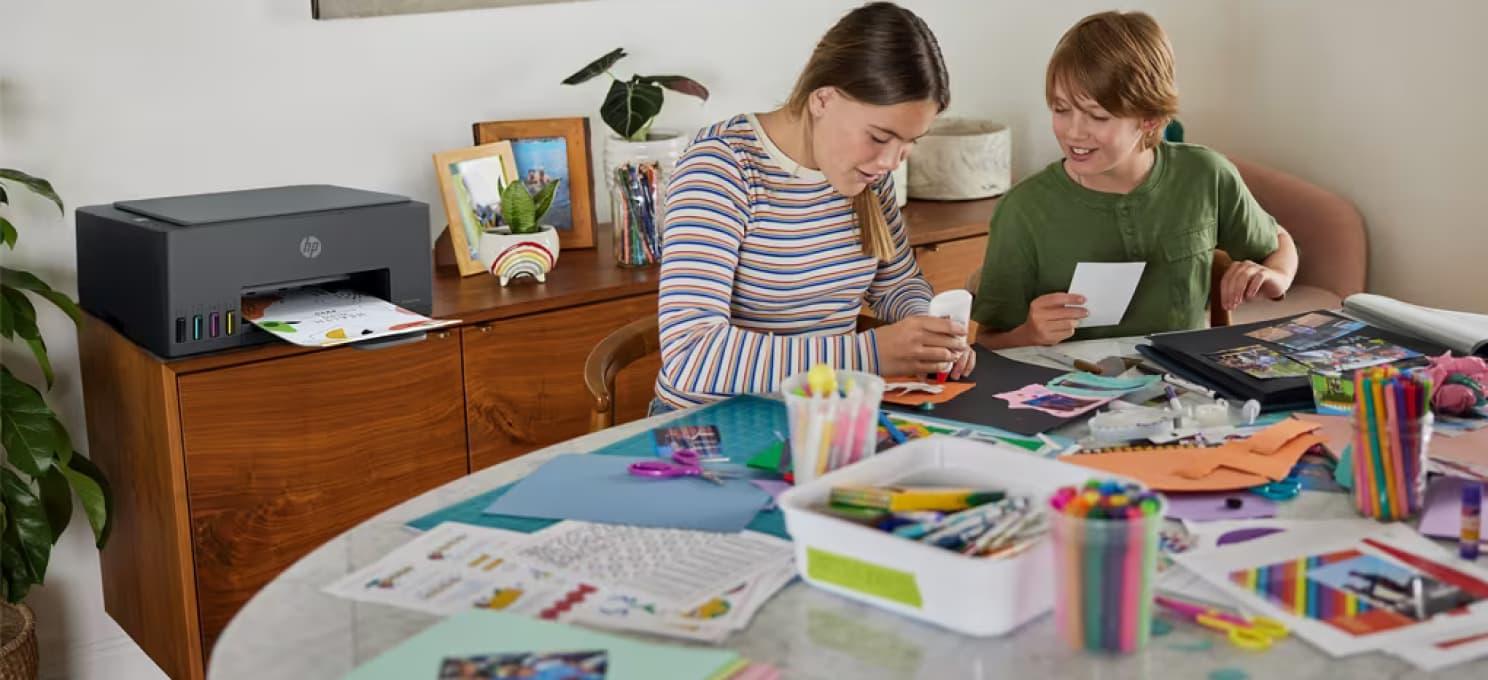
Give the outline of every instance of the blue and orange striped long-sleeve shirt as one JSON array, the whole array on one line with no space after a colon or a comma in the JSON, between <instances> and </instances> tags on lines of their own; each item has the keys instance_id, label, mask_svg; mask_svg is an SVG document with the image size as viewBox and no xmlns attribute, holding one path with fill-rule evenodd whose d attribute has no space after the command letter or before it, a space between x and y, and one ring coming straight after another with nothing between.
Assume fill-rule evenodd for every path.
<instances>
[{"instance_id":1,"label":"blue and orange striped long-sleeve shirt","mask_svg":"<svg viewBox=\"0 0 1488 680\"><path fill-rule=\"evenodd\" d=\"M932 292L915 263L889 175L874 187L890 228L895 250L885 262L865 256L851 201L836 191L820 172L800 167L777 149L751 115L741 115L702 130L681 157L669 181L664 219L659 304L661 368L656 387L658 398L675 407L699 405L737 394L773 392L789 376L821 361L842 369L878 372L875 332L855 333L858 312L865 300L877 317L891 322L926 312Z\"/></svg>"}]
</instances>

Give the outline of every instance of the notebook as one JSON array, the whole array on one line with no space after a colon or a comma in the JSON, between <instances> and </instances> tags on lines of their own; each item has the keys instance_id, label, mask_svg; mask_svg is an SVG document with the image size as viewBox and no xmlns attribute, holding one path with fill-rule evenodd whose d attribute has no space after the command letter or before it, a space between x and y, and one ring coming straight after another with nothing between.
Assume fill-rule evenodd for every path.
<instances>
[{"instance_id":1,"label":"notebook","mask_svg":"<svg viewBox=\"0 0 1488 680\"><path fill-rule=\"evenodd\" d=\"M1475 355L1488 358L1488 315L1476 314L1418 306L1383 296L1359 293L1344 299L1344 310L1359 319L1379 327L1393 329L1439 343L1462 355Z\"/></svg>"}]
</instances>

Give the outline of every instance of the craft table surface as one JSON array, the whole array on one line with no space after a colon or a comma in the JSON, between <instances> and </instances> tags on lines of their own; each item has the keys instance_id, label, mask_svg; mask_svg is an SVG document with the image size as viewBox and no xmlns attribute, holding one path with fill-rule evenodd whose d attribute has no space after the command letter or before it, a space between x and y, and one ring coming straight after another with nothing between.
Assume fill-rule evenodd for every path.
<instances>
[{"instance_id":1,"label":"craft table surface","mask_svg":"<svg viewBox=\"0 0 1488 680\"><path fill-rule=\"evenodd\" d=\"M1242 671L1228 678L1350 678L1355 679L1488 677L1488 659L1423 674L1401 660L1376 652L1334 660L1293 636L1264 653L1242 651L1203 629L1179 622L1138 655L1115 657L1072 651L1056 633L1052 617L1046 614L1001 638L972 638L819 590L797 580L776 595L756 616L751 625L723 642L749 659L778 665L784 677L828 680L894 678L954 679L1043 678L1110 680L1129 678L1207 678L1216 670ZM436 616L383 605L349 601L321 593L323 587L380 558L412 537L404 522L520 478L554 456L590 451L653 428L681 414L673 413L633 422L561 443L475 473L411 499L360 524L306 555L257 593L223 631L212 654L207 677L211 680L260 680L264 678L336 678L437 622ZM1282 519L1344 519L1357 517L1344 494L1309 493L1279 506ZM1130 350L1131 341L1102 340L1060 346L1063 353L1093 359ZM1057 432L1075 438L1085 435L1081 424ZM1032 359L1032 351L1014 350L1003 353L1011 358ZM647 639L684 644L659 637L630 634Z\"/></svg>"}]
</instances>

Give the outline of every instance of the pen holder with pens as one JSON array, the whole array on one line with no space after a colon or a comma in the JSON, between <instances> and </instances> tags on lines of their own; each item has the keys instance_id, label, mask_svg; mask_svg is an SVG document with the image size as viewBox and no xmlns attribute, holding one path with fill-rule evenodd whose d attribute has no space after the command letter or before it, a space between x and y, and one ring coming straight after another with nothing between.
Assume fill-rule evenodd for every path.
<instances>
[{"instance_id":1,"label":"pen holder with pens","mask_svg":"<svg viewBox=\"0 0 1488 680\"><path fill-rule=\"evenodd\" d=\"M1422 371L1403 372L1388 367L1379 369L1360 369L1353 376L1355 402L1350 420L1353 432L1351 455L1354 477L1353 499L1356 508L1363 516L1384 521L1397 521L1412 518L1422 509L1425 495L1428 450L1434 419L1429 407L1430 381Z\"/></svg>"},{"instance_id":2,"label":"pen holder with pens","mask_svg":"<svg viewBox=\"0 0 1488 680\"><path fill-rule=\"evenodd\" d=\"M1060 633L1074 649L1126 653L1142 650L1149 640L1153 601L1153 590L1164 504L1162 497L1135 486L1111 482L1089 482L1083 487L1063 487L1050 499L1055 571L1055 618Z\"/></svg>"},{"instance_id":3,"label":"pen holder with pens","mask_svg":"<svg viewBox=\"0 0 1488 680\"><path fill-rule=\"evenodd\" d=\"M605 178L610 200L614 240L614 255L618 264L629 267L649 266L659 262L661 255L661 229L664 217L666 189L674 167L692 136L673 131L662 131L653 129L644 141L623 140L613 135L606 138L604 150Z\"/></svg>"},{"instance_id":4,"label":"pen holder with pens","mask_svg":"<svg viewBox=\"0 0 1488 680\"><path fill-rule=\"evenodd\" d=\"M787 378L782 387L787 407L792 465L795 485L805 484L830 471L859 461L875 453L877 442L878 413L885 384L880 376L854 371L834 371L831 389L823 389L820 380L824 367L813 368L818 378L817 390L811 387L812 372L800 373Z\"/></svg>"}]
</instances>

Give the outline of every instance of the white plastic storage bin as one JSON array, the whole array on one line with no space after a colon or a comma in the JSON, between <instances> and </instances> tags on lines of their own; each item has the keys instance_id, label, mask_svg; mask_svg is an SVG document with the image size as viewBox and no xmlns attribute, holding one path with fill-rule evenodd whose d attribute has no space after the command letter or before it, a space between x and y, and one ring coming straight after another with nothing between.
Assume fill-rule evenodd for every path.
<instances>
[{"instance_id":1,"label":"white plastic storage bin","mask_svg":"<svg viewBox=\"0 0 1488 680\"><path fill-rule=\"evenodd\" d=\"M1047 537L1031 549L1006 559L972 558L813 511L813 506L825 504L834 485L915 485L990 488L1031 496L1041 505L1058 487L1083 483L1097 471L1037 457L1009 445L981 443L942 435L916 440L788 491L778 499L796 548L796 565L803 579L818 587L973 636L1002 636L1053 607L1053 554Z\"/></svg>"}]
</instances>

